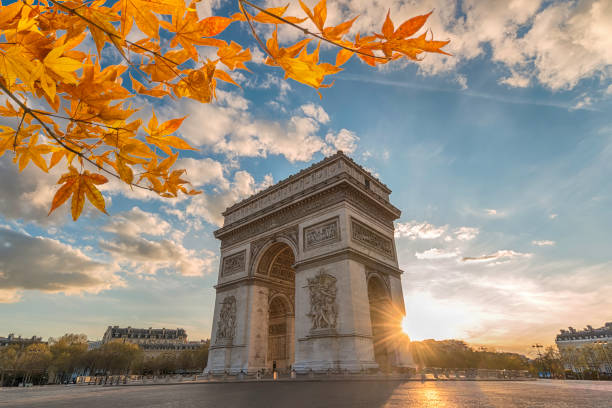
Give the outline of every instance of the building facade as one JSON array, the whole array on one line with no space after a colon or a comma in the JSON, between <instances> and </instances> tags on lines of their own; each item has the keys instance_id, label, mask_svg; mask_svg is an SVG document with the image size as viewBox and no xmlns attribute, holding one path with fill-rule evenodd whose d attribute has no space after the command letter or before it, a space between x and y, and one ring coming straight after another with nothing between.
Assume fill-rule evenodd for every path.
<instances>
[{"instance_id":1,"label":"building facade","mask_svg":"<svg viewBox=\"0 0 612 408\"><path fill-rule=\"evenodd\" d=\"M400 211L389 202L390 189L340 151L334 155L228 208L224 213L224 226L214 233L221 242L221 256L207 373L253 373L261 369L285 371L292 369L299 373L311 372L410 369L413 364L407 348L407 337L401 333L401 321L405 313L398 261L394 240L394 220L400 217Z\"/></svg>"},{"instance_id":2,"label":"building facade","mask_svg":"<svg viewBox=\"0 0 612 408\"><path fill-rule=\"evenodd\" d=\"M582 330L577 330L569 326L567 330L562 329L556 337L555 342L563 358L566 370L570 370L574 372L581 372L586 370L597 371L608 375L612 375L612 322L606 322L604 326L597 328L588 325Z\"/></svg>"},{"instance_id":3,"label":"building facade","mask_svg":"<svg viewBox=\"0 0 612 408\"><path fill-rule=\"evenodd\" d=\"M196 350L203 346L208 345L208 341L201 341L197 342L191 341L187 341L187 334L185 330L181 328L173 329L157 329L151 328L145 329L128 327L123 329L118 326L108 326L101 343L104 344L115 341L116 342L130 343L138 345L144 352L146 358L153 358L165 353L178 353L189 350Z\"/></svg>"},{"instance_id":4,"label":"building facade","mask_svg":"<svg viewBox=\"0 0 612 408\"><path fill-rule=\"evenodd\" d=\"M9 333L8 337L0 337L0 347L15 346L19 346L20 348L24 348L30 345L40 343L47 343L42 341L42 337L33 336L30 338L23 338L20 336L16 337L13 333Z\"/></svg>"}]
</instances>

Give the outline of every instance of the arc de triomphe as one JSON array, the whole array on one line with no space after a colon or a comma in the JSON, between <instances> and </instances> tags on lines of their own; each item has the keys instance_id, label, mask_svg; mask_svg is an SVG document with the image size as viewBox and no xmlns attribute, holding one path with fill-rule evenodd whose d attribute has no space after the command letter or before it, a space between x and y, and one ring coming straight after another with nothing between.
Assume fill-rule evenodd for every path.
<instances>
[{"instance_id":1,"label":"arc de triomphe","mask_svg":"<svg viewBox=\"0 0 612 408\"><path fill-rule=\"evenodd\" d=\"M362 371L372 369L409 368L413 365L400 324L405 312L394 237L394 222L401 212L389 202L390 189L340 151L334 155L228 208L224 213L224 226L214 233L221 242L221 256L207 373L253 373L263 368L270 370L275 363L277 370L295 369L298 373L334 370Z\"/></svg>"}]
</instances>

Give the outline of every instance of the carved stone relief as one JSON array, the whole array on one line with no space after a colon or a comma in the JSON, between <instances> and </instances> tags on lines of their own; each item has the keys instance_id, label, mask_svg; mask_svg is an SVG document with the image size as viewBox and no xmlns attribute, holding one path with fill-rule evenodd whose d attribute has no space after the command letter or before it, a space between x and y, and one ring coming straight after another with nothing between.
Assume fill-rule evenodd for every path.
<instances>
[{"instance_id":1,"label":"carved stone relief","mask_svg":"<svg viewBox=\"0 0 612 408\"><path fill-rule=\"evenodd\" d=\"M220 312L217 329L216 339L217 343L231 343L235 335L236 319L236 298L233 296L228 296L223 300Z\"/></svg>"},{"instance_id":2,"label":"carved stone relief","mask_svg":"<svg viewBox=\"0 0 612 408\"><path fill-rule=\"evenodd\" d=\"M307 279L310 298L310 312L306 315L311 318L312 324L311 331L316 331L322 329L335 329L337 325L338 311L336 300L337 289L336 286L337 279L333 276L326 273L322 268L314 278Z\"/></svg>"},{"instance_id":3,"label":"carved stone relief","mask_svg":"<svg viewBox=\"0 0 612 408\"><path fill-rule=\"evenodd\" d=\"M386 237L353 218L351 220L352 239L367 247L371 248L394 260L395 258L394 250L392 240Z\"/></svg>"},{"instance_id":4,"label":"carved stone relief","mask_svg":"<svg viewBox=\"0 0 612 408\"><path fill-rule=\"evenodd\" d=\"M303 233L304 251L331 243L340 241L339 219L337 217L332 219L324 221L315 225L304 228Z\"/></svg>"},{"instance_id":5,"label":"carved stone relief","mask_svg":"<svg viewBox=\"0 0 612 408\"><path fill-rule=\"evenodd\" d=\"M223 261L222 272L222 276L228 276L237 273L245 271L246 254L246 250L241 251L241 252L224 257Z\"/></svg>"}]
</instances>

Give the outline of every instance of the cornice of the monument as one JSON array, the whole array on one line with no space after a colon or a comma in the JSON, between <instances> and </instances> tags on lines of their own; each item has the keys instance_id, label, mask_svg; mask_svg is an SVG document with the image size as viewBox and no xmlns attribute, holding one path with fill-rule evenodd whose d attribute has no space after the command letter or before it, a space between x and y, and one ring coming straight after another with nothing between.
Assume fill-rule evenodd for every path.
<instances>
[{"instance_id":1,"label":"cornice of the monument","mask_svg":"<svg viewBox=\"0 0 612 408\"><path fill-rule=\"evenodd\" d=\"M392 192L388 187L377 178L347 155L342 150L338 150L335 154L324 158L324 159L280 181L275 184L228 207L222 214L224 216L266 195L271 193L275 190L279 189L293 181L304 177L311 173L340 158L344 158L345 159L364 173L382 189L388 194Z\"/></svg>"},{"instance_id":2,"label":"cornice of the monument","mask_svg":"<svg viewBox=\"0 0 612 408\"><path fill-rule=\"evenodd\" d=\"M346 168L352 168L352 172L360 175L364 185L362 189L372 195L384 202L385 204L394 208L389 202L389 195L391 191L387 186L356 162L339 150L337 153L322 160L253 195L227 208L222 214L225 218L224 227L234 224L238 221L248 217L249 207L257 204L260 200L265 201L267 197L272 197L276 193L290 187L294 183L299 182L327 167L331 167L335 162L344 161ZM339 173L348 173L354 177L350 172L343 170ZM260 207L257 211L264 209L264 207ZM268 206L273 206L271 201ZM369 187L365 186L369 183Z\"/></svg>"}]
</instances>

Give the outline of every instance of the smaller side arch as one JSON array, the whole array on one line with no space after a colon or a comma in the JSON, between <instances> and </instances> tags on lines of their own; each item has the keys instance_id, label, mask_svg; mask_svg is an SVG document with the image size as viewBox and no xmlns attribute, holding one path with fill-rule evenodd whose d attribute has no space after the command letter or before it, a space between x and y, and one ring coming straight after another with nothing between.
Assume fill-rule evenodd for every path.
<instances>
[{"instance_id":1,"label":"smaller side arch","mask_svg":"<svg viewBox=\"0 0 612 408\"><path fill-rule=\"evenodd\" d=\"M391 291L389 285L389 283L384 277L381 273L374 271L368 271L366 279L366 283L368 290L368 295L369 295L371 287L379 293L384 294L387 300L391 300Z\"/></svg>"}]
</instances>

